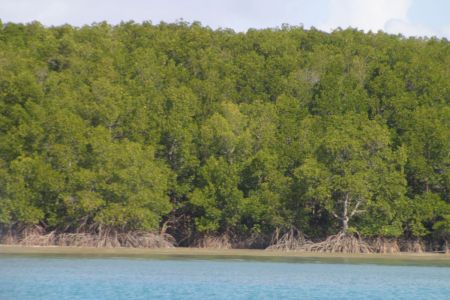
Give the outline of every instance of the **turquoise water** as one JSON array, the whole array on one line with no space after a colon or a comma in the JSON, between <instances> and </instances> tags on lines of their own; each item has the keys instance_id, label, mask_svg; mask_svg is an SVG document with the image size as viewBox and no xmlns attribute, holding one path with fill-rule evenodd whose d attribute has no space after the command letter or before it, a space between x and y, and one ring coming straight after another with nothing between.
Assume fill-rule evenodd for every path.
<instances>
[{"instance_id":1,"label":"turquoise water","mask_svg":"<svg viewBox=\"0 0 450 300\"><path fill-rule=\"evenodd\" d=\"M363 264L336 264L320 262L273 262L238 260L173 259L141 258L87 258L0 256L0 299L34 299L172 299L407 299L450 299L450 268L431 266L398 266Z\"/></svg>"}]
</instances>

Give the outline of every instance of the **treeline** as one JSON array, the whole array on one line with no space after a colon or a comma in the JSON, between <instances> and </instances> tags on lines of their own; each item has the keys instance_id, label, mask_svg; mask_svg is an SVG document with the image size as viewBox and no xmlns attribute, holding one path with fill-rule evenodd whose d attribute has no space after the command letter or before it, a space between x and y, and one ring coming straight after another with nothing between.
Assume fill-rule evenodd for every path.
<instances>
[{"instance_id":1,"label":"treeline","mask_svg":"<svg viewBox=\"0 0 450 300\"><path fill-rule=\"evenodd\" d=\"M316 242L339 232L358 234L366 239L391 238L428 241L432 249L441 249L450 236L450 46L447 39L419 39L353 30L337 30L330 34L316 30L285 26L275 29L255 30L239 33L226 29L212 30L197 23L158 24L129 22L114 26L104 23L78 28L67 25L47 28L38 23L18 24L0 22L0 222L3 235L39 225L45 232L80 233L116 232L165 232L174 236L179 245L193 245L209 239L228 237L234 244L249 247L267 247L273 234L298 230Z\"/></svg>"}]
</instances>

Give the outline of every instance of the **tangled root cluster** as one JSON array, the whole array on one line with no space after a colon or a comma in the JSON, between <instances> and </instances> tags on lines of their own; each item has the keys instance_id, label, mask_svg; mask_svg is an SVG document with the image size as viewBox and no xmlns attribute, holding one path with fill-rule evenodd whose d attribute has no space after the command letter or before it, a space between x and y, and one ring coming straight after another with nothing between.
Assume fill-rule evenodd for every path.
<instances>
[{"instance_id":1,"label":"tangled root cluster","mask_svg":"<svg viewBox=\"0 0 450 300\"><path fill-rule=\"evenodd\" d=\"M6 244L13 244L25 246L61 246L84 247L99 247L114 248L119 247L142 248L173 248L175 244L175 240L169 234L157 234L146 232L133 232L121 233L114 231L109 231L103 234L81 233L58 233L54 231L46 234L40 229L36 227L32 229L26 229L15 235L8 234L1 241Z\"/></svg>"},{"instance_id":2,"label":"tangled root cluster","mask_svg":"<svg viewBox=\"0 0 450 300\"><path fill-rule=\"evenodd\" d=\"M234 249L262 249L266 248L270 241L270 236L258 233L253 233L248 236L240 237L236 237L232 239L231 246Z\"/></svg>"},{"instance_id":3,"label":"tangled root cluster","mask_svg":"<svg viewBox=\"0 0 450 300\"><path fill-rule=\"evenodd\" d=\"M232 246L229 235L224 234L226 235L216 236L205 236L197 240L197 241L194 245L199 248L203 248L222 249L228 249L232 248Z\"/></svg>"},{"instance_id":4,"label":"tangled root cluster","mask_svg":"<svg viewBox=\"0 0 450 300\"><path fill-rule=\"evenodd\" d=\"M398 243L397 239L392 239L380 237L376 238L376 239L371 241L371 247L374 253L389 254L396 253L400 252L400 247Z\"/></svg>"},{"instance_id":5,"label":"tangled root cluster","mask_svg":"<svg viewBox=\"0 0 450 300\"><path fill-rule=\"evenodd\" d=\"M418 253L423 253L425 248L423 244L418 240L401 240L400 243L400 247L401 251L407 252Z\"/></svg>"},{"instance_id":6,"label":"tangled root cluster","mask_svg":"<svg viewBox=\"0 0 450 300\"><path fill-rule=\"evenodd\" d=\"M271 245L266 250L298 251L303 252L336 253L371 253L372 251L370 246L358 236L343 232L328 237L325 241L314 243L306 239L302 232L295 228L294 227L280 237L278 231L275 232Z\"/></svg>"},{"instance_id":7,"label":"tangled root cluster","mask_svg":"<svg viewBox=\"0 0 450 300\"><path fill-rule=\"evenodd\" d=\"M280 236L280 231L278 228L275 232L272 238L271 245L265 249L268 250L272 250L293 251L303 251L305 246L311 244L311 242L306 240L306 239L302 232L295 228L291 228L289 231Z\"/></svg>"},{"instance_id":8,"label":"tangled root cluster","mask_svg":"<svg viewBox=\"0 0 450 300\"><path fill-rule=\"evenodd\" d=\"M329 237L324 241L316 243L306 244L303 248L304 251L312 252L329 253L372 253L370 246L358 236L357 236L343 232L338 233Z\"/></svg>"}]
</instances>

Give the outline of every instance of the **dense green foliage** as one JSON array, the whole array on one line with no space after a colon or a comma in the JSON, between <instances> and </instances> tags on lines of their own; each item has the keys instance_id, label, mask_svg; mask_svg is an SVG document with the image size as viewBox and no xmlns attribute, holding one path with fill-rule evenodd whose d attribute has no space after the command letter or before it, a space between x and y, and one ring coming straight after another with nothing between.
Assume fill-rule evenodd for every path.
<instances>
[{"instance_id":1,"label":"dense green foliage","mask_svg":"<svg viewBox=\"0 0 450 300\"><path fill-rule=\"evenodd\" d=\"M365 33L355 30L338 30L330 34L311 29L289 27L236 33L231 30L212 30L197 24L136 24L131 22L115 26L102 23L78 28L67 26L46 28L39 24L0 24L0 222L4 228L27 224L39 224L49 230L70 231L91 231L103 226L120 231L168 229L181 243L188 244L202 235L227 235L243 238L271 235L276 229L298 228L314 240L342 230L357 231L365 237L391 237L445 239L450 235L450 43L444 39L407 39L382 33Z\"/></svg>"}]
</instances>

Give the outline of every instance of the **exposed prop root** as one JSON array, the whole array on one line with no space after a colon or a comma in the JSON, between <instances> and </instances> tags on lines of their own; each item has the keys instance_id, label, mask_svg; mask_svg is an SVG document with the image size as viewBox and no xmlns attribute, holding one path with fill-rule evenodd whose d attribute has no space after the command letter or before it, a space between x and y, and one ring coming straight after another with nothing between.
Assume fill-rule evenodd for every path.
<instances>
[{"instance_id":1,"label":"exposed prop root","mask_svg":"<svg viewBox=\"0 0 450 300\"><path fill-rule=\"evenodd\" d=\"M392 239L381 237L379 237L372 241L371 242L371 247L373 251L373 252L377 253L386 254L396 253L400 252L400 247L399 247L397 239L391 238Z\"/></svg>"},{"instance_id":2,"label":"exposed prop root","mask_svg":"<svg viewBox=\"0 0 450 300\"><path fill-rule=\"evenodd\" d=\"M423 253L424 251L424 246L422 242L420 240L416 239L417 240L402 240L400 243L400 248L402 252L408 252L419 253Z\"/></svg>"},{"instance_id":3,"label":"exposed prop root","mask_svg":"<svg viewBox=\"0 0 450 300\"><path fill-rule=\"evenodd\" d=\"M57 235L53 232L51 232L47 234L36 234L34 233L30 234L26 234L21 238L17 241L19 245L28 246L54 246L57 239Z\"/></svg>"},{"instance_id":4,"label":"exposed prop root","mask_svg":"<svg viewBox=\"0 0 450 300\"><path fill-rule=\"evenodd\" d=\"M2 232L2 235L0 237L0 241L2 244L6 244L10 245L19 244L24 240L32 236L41 236L45 235L45 230L42 226L36 225L30 225L26 226L22 225L23 226L18 226L14 229L10 229L5 232Z\"/></svg>"},{"instance_id":5,"label":"exposed prop root","mask_svg":"<svg viewBox=\"0 0 450 300\"><path fill-rule=\"evenodd\" d=\"M269 244L270 240L270 236L258 233L253 233L248 236L241 236L233 238L231 243L231 247L234 249L262 249L266 248Z\"/></svg>"},{"instance_id":6,"label":"exposed prop root","mask_svg":"<svg viewBox=\"0 0 450 300\"><path fill-rule=\"evenodd\" d=\"M175 242L173 238L166 234L161 235L152 233L142 232L129 232L125 233L114 233L107 235L97 235L78 233L73 233L59 234L56 244L60 246L71 246L84 247L88 246L99 247L107 247L111 248L118 247L141 248L173 248Z\"/></svg>"},{"instance_id":7,"label":"exposed prop root","mask_svg":"<svg viewBox=\"0 0 450 300\"><path fill-rule=\"evenodd\" d=\"M201 238L195 243L195 247L202 248L226 249L228 249L232 248L231 242L229 236L225 234L226 235L218 236L205 236Z\"/></svg>"},{"instance_id":8,"label":"exposed prop root","mask_svg":"<svg viewBox=\"0 0 450 300\"><path fill-rule=\"evenodd\" d=\"M293 251L302 251L306 245L312 244L311 242L306 240L306 239L302 232L297 229L293 227L287 232L280 236L280 230L281 229L277 228L272 238L271 245L265 249L268 250L272 250Z\"/></svg>"},{"instance_id":9,"label":"exposed prop root","mask_svg":"<svg viewBox=\"0 0 450 300\"><path fill-rule=\"evenodd\" d=\"M308 244L303 247L304 251L312 252L333 253L372 253L370 246L359 237L352 234L350 234L343 232L338 233L329 237L324 241L317 243Z\"/></svg>"},{"instance_id":10,"label":"exposed prop root","mask_svg":"<svg viewBox=\"0 0 450 300\"><path fill-rule=\"evenodd\" d=\"M25 246L61 246L84 247L101 247L112 248L119 247L142 248L174 248L175 240L169 234L157 234L145 232L133 232L121 233L114 231L109 231L103 234L81 233L57 233L54 231L44 234L42 230L34 230L26 229L15 235L9 233L0 240L5 244L13 244Z\"/></svg>"}]
</instances>

